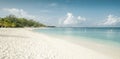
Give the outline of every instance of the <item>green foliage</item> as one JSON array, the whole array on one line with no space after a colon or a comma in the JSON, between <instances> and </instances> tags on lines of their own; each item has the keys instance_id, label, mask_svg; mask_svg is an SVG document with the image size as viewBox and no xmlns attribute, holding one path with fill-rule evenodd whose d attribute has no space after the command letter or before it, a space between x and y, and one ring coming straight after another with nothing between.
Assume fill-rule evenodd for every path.
<instances>
[{"instance_id":1,"label":"green foliage","mask_svg":"<svg viewBox=\"0 0 120 59\"><path fill-rule=\"evenodd\" d=\"M32 20L30 20L23 18L17 18L17 17L13 15L10 15L3 18L0 18L0 27L45 27L45 25L35 21L31 19Z\"/></svg>"}]
</instances>

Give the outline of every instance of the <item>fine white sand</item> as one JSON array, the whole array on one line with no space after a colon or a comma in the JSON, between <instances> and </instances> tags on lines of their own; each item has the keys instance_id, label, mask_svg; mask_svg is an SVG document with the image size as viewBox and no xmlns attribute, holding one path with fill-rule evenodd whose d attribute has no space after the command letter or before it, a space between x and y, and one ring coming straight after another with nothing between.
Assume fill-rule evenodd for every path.
<instances>
[{"instance_id":1,"label":"fine white sand","mask_svg":"<svg viewBox=\"0 0 120 59\"><path fill-rule=\"evenodd\" d=\"M36 33L37 32L32 32L31 30L23 28L0 28L0 59L115 59L113 58L112 57L102 53L100 53L91 49L86 48L82 46L75 44L72 43L64 40L62 40L58 38L52 37L42 34Z\"/></svg>"}]
</instances>

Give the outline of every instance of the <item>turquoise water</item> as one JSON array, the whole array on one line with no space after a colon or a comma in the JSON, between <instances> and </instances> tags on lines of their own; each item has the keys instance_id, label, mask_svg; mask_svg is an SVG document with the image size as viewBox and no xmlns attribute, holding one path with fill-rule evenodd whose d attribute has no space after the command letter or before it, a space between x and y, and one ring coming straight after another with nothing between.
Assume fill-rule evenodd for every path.
<instances>
[{"instance_id":1,"label":"turquoise water","mask_svg":"<svg viewBox=\"0 0 120 59\"><path fill-rule=\"evenodd\" d=\"M75 37L79 38L82 37L89 38L99 41L108 42L112 42L120 44L120 27L73 27L75 28L71 27L73 28L51 28L39 29L33 30L35 31L46 34L51 35L66 36Z\"/></svg>"}]
</instances>

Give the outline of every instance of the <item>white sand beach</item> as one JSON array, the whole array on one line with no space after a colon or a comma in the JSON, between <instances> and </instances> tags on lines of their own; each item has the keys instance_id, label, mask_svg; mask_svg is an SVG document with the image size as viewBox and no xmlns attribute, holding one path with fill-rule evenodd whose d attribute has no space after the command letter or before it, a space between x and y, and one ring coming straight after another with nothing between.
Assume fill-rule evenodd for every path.
<instances>
[{"instance_id":1,"label":"white sand beach","mask_svg":"<svg viewBox=\"0 0 120 59\"><path fill-rule=\"evenodd\" d=\"M61 40L58 38L51 37L46 35L34 32L33 33L30 29L18 28L1 28L0 31L0 59L115 59L117 58L112 58L111 56L101 53L100 53L95 50L94 50L78 45L71 42L65 41L66 40Z\"/></svg>"}]
</instances>

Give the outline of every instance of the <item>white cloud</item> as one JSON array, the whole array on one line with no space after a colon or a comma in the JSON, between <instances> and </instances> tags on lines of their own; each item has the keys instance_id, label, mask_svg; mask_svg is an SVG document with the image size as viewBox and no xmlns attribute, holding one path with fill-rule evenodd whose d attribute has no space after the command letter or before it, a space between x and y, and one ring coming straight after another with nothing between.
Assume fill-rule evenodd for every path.
<instances>
[{"instance_id":1,"label":"white cloud","mask_svg":"<svg viewBox=\"0 0 120 59\"><path fill-rule=\"evenodd\" d=\"M64 20L63 23L65 25L77 24L82 22L86 20L86 18L80 16L76 17L72 15L74 14L70 13L67 13L67 15Z\"/></svg>"},{"instance_id":2,"label":"white cloud","mask_svg":"<svg viewBox=\"0 0 120 59\"><path fill-rule=\"evenodd\" d=\"M86 21L86 18L80 16L79 15L77 19L81 21Z\"/></svg>"},{"instance_id":3,"label":"white cloud","mask_svg":"<svg viewBox=\"0 0 120 59\"><path fill-rule=\"evenodd\" d=\"M77 22L73 20L74 16L73 17L72 13L67 13L67 16L63 23L64 24L75 24Z\"/></svg>"},{"instance_id":4,"label":"white cloud","mask_svg":"<svg viewBox=\"0 0 120 59\"><path fill-rule=\"evenodd\" d=\"M18 17L20 17L30 19L36 19L36 16L30 15L22 9L12 8L4 8L1 10L3 10L9 13L10 14L12 14Z\"/></svg>"},{"instance_id":5,"label":"white cloud","mask_svg":"<svg viewBox=\"0 0 120 59\"><path fill-rule=\"evenodd\" d=\"M119 23L120 23L120 17L119 17L112 15L108 15L107 19L102 23L100 24L103 25L115 25Z\"/></svg>"}]
</instances>

